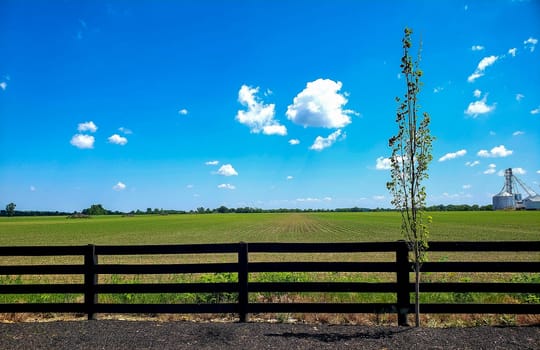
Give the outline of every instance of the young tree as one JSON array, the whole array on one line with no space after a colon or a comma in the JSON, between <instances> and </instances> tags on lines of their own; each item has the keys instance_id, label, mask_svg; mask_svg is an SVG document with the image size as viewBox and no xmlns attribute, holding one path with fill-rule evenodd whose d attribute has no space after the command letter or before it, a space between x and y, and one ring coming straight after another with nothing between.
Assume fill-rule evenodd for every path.
<instances>
[{"instance_id":1,"label":"young tree","mask_svg":"<svg viewBox=\"0 0 540 350\"><path fill-rule=\"evenodd\" d=\"M13 216L15 212L16 204L12 202L6 205L6 213L9 217Z\"/></svg>"},{"instance_id":2,"label":"young tree","mask_svg":"<svg viewBox=\"0 0 540 350\"><path fill-rule=\"evenodd\" d=\"M396 97L397 105L396 122L398 126L398 133L389 139L389 146L392 150L391 161L391 181L386 184L393 197L392 203L402 214L401 231L412 253L415 275L415 325L420 327L420 307L419 303L420 283L420 270L422 262L426 260L426 252L428 245L429 226L432 217L425 215L426 192L422 182L428 178L428 166L432 158L432 137L429 130L430 116L425 112L420 116L418 97L422 84L420 80L423 74L419 66L421 55L421 44L416 60L412 58L409 52L412 46L412 29L406 28L402 39L403 49L403 56L401 60L401 73L406 85L406 92L403 98Z\"/></svg>"}]
</instances>

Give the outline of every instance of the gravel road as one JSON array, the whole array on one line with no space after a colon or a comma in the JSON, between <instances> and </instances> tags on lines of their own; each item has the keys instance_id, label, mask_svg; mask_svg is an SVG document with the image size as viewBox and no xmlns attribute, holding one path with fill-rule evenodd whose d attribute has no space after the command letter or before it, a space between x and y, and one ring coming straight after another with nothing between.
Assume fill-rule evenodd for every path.
<instances>
[{"instance_id":1,"label":"gravel road","mask_svg":"<svg viewBox=\"0 0 540 350\"><path fill-rule=\"evenodd\" d=\"M99 320L97 321L73 321L4 323L0 325L0 349L134 349L236 349L335 349L490 349L540 349L540 326L520 327L426 328L315 325L311 324L239 323L209 323Z\"/></svg>"}]
</instances>

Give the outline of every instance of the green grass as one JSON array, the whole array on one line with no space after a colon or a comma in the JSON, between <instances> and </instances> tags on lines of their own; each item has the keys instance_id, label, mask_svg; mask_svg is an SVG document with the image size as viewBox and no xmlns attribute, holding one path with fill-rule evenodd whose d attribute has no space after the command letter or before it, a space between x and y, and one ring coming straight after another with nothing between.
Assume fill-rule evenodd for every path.
<instances>
[{"instance_id":1,"label":"green grass","mask_svg":"<svg viewBox=\"0 0 540 350\"><path fill-rule=\"evenodd\" d=\"M0 218L0 245L82 245L91 243L96 244L172 244L242 242L336 242L359 241L391 241L402 239L399 230L400 218L398 213L384 213L283 213L237 214L183 215L126 217L116 216L99 216L88 219L67 219L63 217L28 217ZM466 240L470 241L493 240L540 240L540 212L521 212L438 212L430 213L433 217L430 240Z\"/></svg>"}]
</instances>

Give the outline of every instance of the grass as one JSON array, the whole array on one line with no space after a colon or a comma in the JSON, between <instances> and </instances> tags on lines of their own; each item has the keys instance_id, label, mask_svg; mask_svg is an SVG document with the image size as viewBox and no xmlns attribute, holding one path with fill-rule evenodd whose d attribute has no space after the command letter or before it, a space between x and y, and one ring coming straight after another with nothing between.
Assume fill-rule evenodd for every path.
<instances>
[{"instance_id":1,"label":"grass","mask_svg":"<svg viewBox=\"0 0 540 350\"><path fill-rule=\"evenodd\" d=\"M400 218L398 213L384 212L367 213L283 213L142 216L131 217L105 216L82 220L59 217L26 217L0 218L0 246L36 245L137 244L179 244L240 242L314 242L391 241L402 239L399 230ZM540 212L434 212L430 239L444 241L540 240ZM395 296L390 294L362 293L333 293L322 295L307 293L268 293L250 296L253 300L270 302L283 301L305 302L314 301L341 302L393 302ZM379 274L339 274L278 273L274 274L254 274L249 277L253 281L299 281L366 282L393 281L394 276ZM100 302L133 302L152 303L156 302L197 303L224 301L234 301L237 295L192 294L179 295L157 294L119 295L100 295ZM359 254L251 254L249 260L262 261L322 260L335 261L393 261L393 254L371 253ZM193 276L188 275L126 276L100 276L100 283L139 283L142 278L152 278L141 282L173 283L233 281L237 277L223 274L201 274ZM424 293L423 302L538 302L540 296L468 293ZM168 263L237 261L234 254L217 255L100 257L100 263ZM539 274L425 274L426 280L436 281L441 280L460 282L497 280L502 281L538 281ZM434 253L428 258L433 261L486 260L518 260L539 261L538 253L525 253L517 256L513 253L498 254ZM0 264L38 264L81 263L80 258L58 257L0 257ZM22 296L0 296L0 302L80 302L81 295L44 295ZM37 276L0 276L0 284L36 283ZM41 276L38 283L80 283L80 281L67 281L74 276Z\"/></svg>"}]
</instances>

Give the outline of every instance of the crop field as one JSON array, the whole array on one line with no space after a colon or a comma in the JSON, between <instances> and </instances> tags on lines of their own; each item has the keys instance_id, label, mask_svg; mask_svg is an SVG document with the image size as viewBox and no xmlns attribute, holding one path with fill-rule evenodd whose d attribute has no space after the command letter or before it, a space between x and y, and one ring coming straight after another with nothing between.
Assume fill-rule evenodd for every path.
<instances>
[{"instance_id":1,"label":"crop field","mask_svg":"<svg viewBox=\"0 0 540 350\"><path fill-rule=\"evenodd\" d=\"M399 213L387 212L366 213L272 213L250 214L144 215L131 217L113 216L98 216L82 219L69 219L65 217L26 217L0 218L0 246L42 245L114 245L177 244L244 242L348 242L393 241L401 239ZM540 212L432 212L431 241L489 241L512 240L540 240ZM260 273L249 275L252 281L284 281L377 282L394 281L395 275L380 273ZM383 302L393 302L394 295L371 293L337 293L321 295L310 293L282 293L273 295L251 295L255 300L280 301ZM329 261L393 261L396 257L390 253L326 254L250 254L251 261L306 261L310 260ZM237 277L233 274L196 274L188 275L126 276L99 276L101 283L147 283L233 282ZM235 295L188 294L184 295L100 295L101 302L159 303L163 302L190 303L234 301ZM540 295L511 296L493 293L486 295L475 293L424 293L421 298L427 302L538 302ZM100 263L149 263L224 262L237 261L234 254L217 255L100 257ZM433 273L422 276L427 281L463 282L504 281L529 281L540 282L540 274L496 274ZM428 256L430 261L470 261L474 260L495 261L540 261L539 253L499 253L494 256L490 252L478 253L433 253ZM0 302L80 302L80 295L53 295L21 296L0 296ZM0 257L0 264L27 264L82 263L68 257L42 258ZM36 283L36 276L0 276L0 284ZM82 283L73 276L41 276L38 283Z\"/></svg>"}]
</instances>

